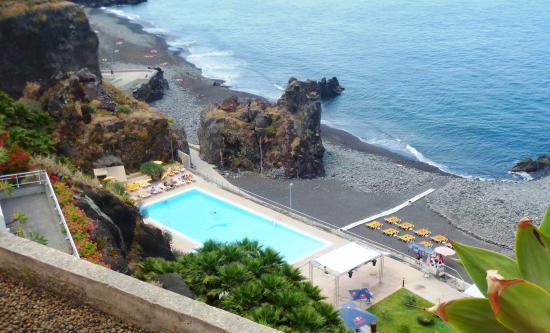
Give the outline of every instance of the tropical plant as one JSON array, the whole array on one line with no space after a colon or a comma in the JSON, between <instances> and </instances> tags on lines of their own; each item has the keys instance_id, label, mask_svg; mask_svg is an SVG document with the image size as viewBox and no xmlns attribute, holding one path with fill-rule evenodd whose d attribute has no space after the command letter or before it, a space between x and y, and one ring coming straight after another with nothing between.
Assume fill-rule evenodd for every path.
<instances>
[{"instance_id":1,"label":"tropical plant","mask_svg":"<svg viewBox=\"0 0 550 333\"><path fill-rule=\"evenodd\" d=\"M47 245L48 243L47 239L41 234L37 232L31 231L30 231L28 235L28 239L32 241L36 242L43 245Z\"/></svg>"},{"instance_id":2,"label":"tropical plant","mask_svg":"<svg viewBox=\"0 0 550 333\"><path fill-rule=\"evenodd\" d=\"M161 177L163 172L163 168L162 166L151 161L150 161L143 163L140 168L140 172L150 176L154 180L162 178Z\"/></svg>"},{"instance_id":3,"label":"tropical plant","mask_svg":"<svg viewBox=\"0 0 550 333\"><path fill-rule=\"evenodd\" d=\"M189 286L199 300L285 332L347 332L340 319L337 311L332 305L322 302L323 298L319 288L304 280L298 269L291 266L274 250L261 247L256 241L244 240L233 243L221 243L207 240L197 252L178 256L174 262L158 258L148 258L139 263L139 270L136 276L142 279L151 280L157 275L166 273L177 272Z\"/></svg>"},{"instance_id":4,"label":"tropical plant","mask_svg":"<svg viewBox=\"0 0 550 333\"><path fill-rule=\"evenodd\" d=\"M19 224L24 225L28 220L28 218L25 213L21 210L18 210L13 213L12 214L12 218L15 223L16 220Z\"/></svg>"},{"instance_id":5,"label":"tropical plant","mask_svg":"<svg viewBox=\"0 0 550 333\"><path fill-rule=\"evenodd\" d=\"M462 264L473 281L486 298L468 298L453 300L429 309L438 315L458 332L469 333L487 332L502 333L548 333L550 328L550 205L539 228L535 227L530 218L524 218L519 221L515 241L515 260L496 252L459 243L453 243Z\"/></svg>"},{"instance_id":6,"label":"tropical plant","mask_svg":"<svg viewBox=\"0 0 550 333\"><path fill-rule=\"evenodd\" d=\"M12 184L9 183L9 181L3 180L1 180L0 183L0 192L3 192L9 195L14 191Z\"/></svg>"},{"instance_id":7,"label":"tropical plant","mask_svg":"<svg viewBox=\"0 0 550 333\"><path fill-rule=\"evenodd\" d=\"M116 181L111 181L106 183L105 182L104 188L108 190L118 197L120 199L125 202L129 204L133 204L135 202L134 201L127 191L126 187L122 184Z\"/></svg>"},{"instance_id":8,"label":"tropical plant","mask_svg":"<svg viewBox=\"0 0 550 333\"><path fill-rule=\"evenodd\" d=\"M15 143L29 153L34 153L47 154L53 146L52 133L55 127L53 120L49 114L42 110L38 102L26 99L21 99L15 102L6 93L0 92L0 127L7 131L9 135L6 142L8 146Z\"/></svg>"}]
</instances>

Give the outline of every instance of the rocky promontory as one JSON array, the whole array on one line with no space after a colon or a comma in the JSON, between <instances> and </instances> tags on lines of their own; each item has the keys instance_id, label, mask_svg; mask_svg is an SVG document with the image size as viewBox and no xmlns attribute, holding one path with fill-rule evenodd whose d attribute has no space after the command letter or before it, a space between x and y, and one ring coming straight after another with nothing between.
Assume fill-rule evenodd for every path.
<instances>
[{"instance_id":1,"label":"rocky promontory","mask_svg":"<svg viewBox=\"0 0 550 333\"><path fill-rule=\"evenodd\" d=\"M320 132L321 106L317 83L313 81L301 81L291 78L282 97L274 104L258 99L239 100L235 97L227 99L220 105L215 105L202 114L198 134L201 158L224 169L257 171L272 176L309 178L324 175L323 156L325 151L322 142Z\"/></svg>"},{"instance_id":2,"label":"rocky promontory","mask_svg":"<svg viewBox=\"0 0 550 333\"><path fill-rule=\"evenodd\" d=\"M156 72L152 75L147 82L141 84L132 91L132 95L137 99L149 103L162 99L164 95L164 90L169 89L169 85L167 81L164 76L164 72L160 67L151 68Z\"/></svg>"},{"instance_id":3,"label":"rocky promontory","mask_svg":"<svg viewBox=\"0 0 550 333\"><path fill-rule=\"evenodd\" d=\"M98 47L98 38L91 29L87 18L81 7L69 2L61 1L27 0L22 1L9 0L0 2L0 44L2 48L0 59L0 89L16 98L20 96L26 82L32 81L44 84L58 72L73 71L86 67L96 76L100 78L100 73L97 53Z\"/></svg>"},{"instance_id":4,"label":"rocky promontory","mask_svg":"<svg viewBox=\"0 0 550 333\"><path fill-rule=\"evenodd\" d=\"M32 82L27 86L24 92L25 97L39 101L42 106L56 121L57 125L54 134L56 152L70 158L74 164L91 170L97 161L107 159L120 161L128 170L137 169L144 161L155 160L171 160L178 149L188 153L188 145L184 131L171 126L170 122L164 115L105 82L99 82L95 75L84 68L78 72L60 73L54 82L44 88Z\"/></svg>"},{"instance_id":5,"label":"rocky promontory","mask_svg":"<svg viewBox=\"0 0 550 333\"><path fill-rule=\"evenodd\" d=\"M341 95L345 88L341 86L336 76L328 80L323 77L318 83L318 91L322 100L327 100Z\"/></svg>"}]
</instances>

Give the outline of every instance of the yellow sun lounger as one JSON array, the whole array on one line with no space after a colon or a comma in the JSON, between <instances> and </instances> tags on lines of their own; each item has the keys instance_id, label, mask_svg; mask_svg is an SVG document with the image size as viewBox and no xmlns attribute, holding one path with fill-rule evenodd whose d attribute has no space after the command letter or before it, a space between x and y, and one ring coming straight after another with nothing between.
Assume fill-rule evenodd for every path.
<instances>
[{"instance_id":1,"label":"yellow sun lounger","mask_svg":"<svg viewBox=\"0 0 550 333\"><path fill-rule=\"evenodd\" d=\"M414 240L415 238L416 237L410 234L405 234L400 236L399 235L398 239L404 242L408 242Z\"/></svg>"},{"instance_id":2,"label":"yellow sun lounger","mask_svg":"<svg viewBox=\"0 0 550 333\"><path fill-rule=\"evenodd\" d=\"M382 231L382 233L388 236L397 236L399 232L399 231L393 228L387 228Z\"/></svg>"},{"instance_id":3,"label":"yellow sun lounger","mask_svg":"<svg viewBox=\"0 0 550 333\"><path fill-rule=\"evenodd\" d=\"M433 245L433 243L428 241L423 241L419 242L419 244L427 247L432 247Z\"/></svg>"},{"instance_id":4,"label":"yellow sun lounger","mask_svg":"<svg viewBox=\"0 0 550 333\"><path fill-rule=\"evenodd\" d=\"M414 231L414 232L417 236L424 237L428 237L431 233L430 229L422 228Z\"/></svg>"},{"instance_id":5,"label":"yellow sun lounger","mask_svg":"<svg viewBox=\"0 0 550 333\"><path fill-rule=\"evenodd\" d=\"M385 221L392 224L397 224L401 222L401 219L396 216L391 216L384 218Z\"/></svg>"},{"instance_id":6,"label":"yellow sun lounger","mask_svg":"<svg viewBox=\"0 0 550 333\"><path fill-rule=\"evenodd\" d=\"M366 227L370 228L371 229L376 230L380 229L383 224L378 221L375 220L368 223L366 223Z\"/></svg>"},{"instance_id":7,"label":"yellow sun lounger","mask_svg":"<svg viewBox=\"0 0 550 333\"><path fill-rule=\"evenodd\" d=\"M140 186L140 184L136 183L131 183L127 185L127 190L129 191L133 191L139 188Z\"/></svg>"},{"instance_id":8,"label":"yellow sun lounger","mask_svg":"<svg viewBox=\"0 0 550 333\"><path fill-rule=\"evenodd\" d=\"M440 235L437 235L430 238L435 242L439 243L448 242L448 238L446 236L442 235L438 234Z\"/></svg>"},{"instance_id":9,"label":"yellow sun lounger","mask_svg":"<svg viewBox=\"0 0 550 333\"><path fill-rule=\"evenodd\" d=\"M398 225L401 229L406 230L412 230L414 228L414 224L413 224L409 222L403 222Z\"/></svg>"}]
</instances>

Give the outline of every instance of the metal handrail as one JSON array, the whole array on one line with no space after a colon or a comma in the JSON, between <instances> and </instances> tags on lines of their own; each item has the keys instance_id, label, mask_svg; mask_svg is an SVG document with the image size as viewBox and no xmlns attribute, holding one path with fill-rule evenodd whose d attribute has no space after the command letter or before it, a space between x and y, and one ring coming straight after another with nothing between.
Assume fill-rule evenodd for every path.
<instances>
[{"instance_id":1,"label":"metal handrail","mask_svg":"<svg viewBox=\"0 0 550 333\"><path fill-rule=\"evenodd\" d=\"M12 174L0 175L0 180L14 180L15 178L16 184L10 184L14 187L18 188L22 185L34 184L38 183L41 184L45 183L47 190L49 190L51 197L55 205L56 210L60 218L66 234L66 237L70 244L73 254L76 258L80 258L79 254L63 214L63 212L58 202L58 200L48 175L45 170L35 170L37 171L32 171ZM31 177L38 176L38 181L28 182L24 183L19 181L19 179Z\"/></svg>"},{"instance_id":2,"label":"metal handrail","mask_svg":"<svg viewBox=\"0 0 550 333\"><path fill-rule=\"evenodd\" d=\"M363 236L348 230L344 231L340 227L290 207L234 185L233 184L229 187L195 168L192 168L193 172L217 186L236 194L241 195L259 202L265 206L275 206L285 214L290 216L297 215L305 219L306 223L316 222L323 225L328 228L330 232L349 238L353 237L355 241L359 240L366 243L370 246L376 249L386 253L395 259L408 264L418 269L417 261L414 257ZM454 280L463 287L469 285L462 277L458 271L451 267L444 265L444 267L448 268L458 275L458 277L446 272L446 276Z\"/></svg>"}]
</instances>

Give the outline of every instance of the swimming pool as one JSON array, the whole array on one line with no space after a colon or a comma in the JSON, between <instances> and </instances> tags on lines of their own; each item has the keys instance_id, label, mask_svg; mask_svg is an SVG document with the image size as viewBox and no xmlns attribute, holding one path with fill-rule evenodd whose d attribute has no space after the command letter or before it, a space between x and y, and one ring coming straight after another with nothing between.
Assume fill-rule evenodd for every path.
<instances>
[{"instance_id":1,"label":"swimming pool","mask_svg":"<svg viewBox=\"0 0 550 333\"><path fill-rule=\"evenodd\" d=\"M289 262L295 262L329 245L329 243L314 236L305 233L260 214L223 199L205 191L195 188L188 190L146 205L140 208L140 212L147 218L178 232L197 242L202 243L209 239L224 242L241 240L246 237L252 240L256 240L265 247L271 247L277 251Z\"/></svg>"}]
</instances>

